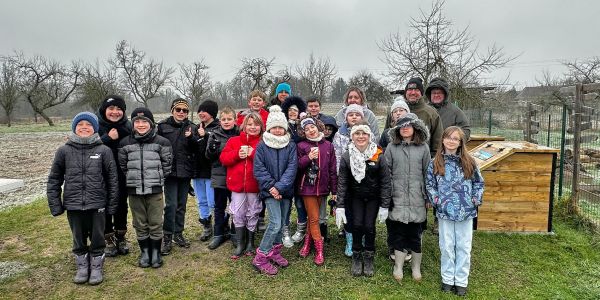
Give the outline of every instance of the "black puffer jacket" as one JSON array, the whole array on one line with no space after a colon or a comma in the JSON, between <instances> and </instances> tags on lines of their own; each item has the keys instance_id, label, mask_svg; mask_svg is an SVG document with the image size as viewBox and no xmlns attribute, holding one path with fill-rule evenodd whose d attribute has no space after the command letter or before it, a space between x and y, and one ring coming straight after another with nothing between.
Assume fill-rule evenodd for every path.
<instances>
[{"instance_id":1,"label":"black puffer jacket","mask_svg":"<svg viewBox=\"0 0 600 300\"><path fill-rule=\"evenodd\" d=\"M116 214L118 193L117 168L111 150L99 140L90 144L79 144L70 140L57 150L48 178L47 189L47 197L50 210L53 216L61 215L65 210L85 210L106 208L108 214Z\"/></svg>"},{"instance_id":2,"label":"black puffer jacket","mask_svg":"<svg viewBox=\"0 0 600 300\"><path fill-rule=\"evenodd\" d=\"M226 168L221 163L219 157L227 142L230 138L239 135L239 130L236 125L233 129L226 131L221 127L217 128L209 137L205 155L207 159L212 162L211 175L211 187L216 188L227 189L226 182Z\"/></svg>"},{"instance_id":3,"label":"black puffer jacket","mask_svg":"<svg viewBox=\"0 0 600 300\"><path fill-rule=\"evenodd\" d=\"M220 124L219 120L215 119L214 121L208 124L205 128L206 134L202 137L197 136L197 148L195 151L195 170L193 178L202 178L207 179L211 177L211 172L212 164L210 160L205 155L208 144L209 137L213 134L214 131L220 128Z\"/></svg>"},{"instance_id":4,"label":"black puffer jacket","mask_svg":"<svg viewBox=\"0 0 600 300\"><path fill-rule=\"evenodd\" d=\"M191 178L194 176L195 166L195 151L197 148L197 142L198 138L197 133L197 126L188 119L180 123L175 122L174 118L172 116L158 123L158 134L163 137L169 140L171 144L173 156L172 163L172 168L169 177L182 178ZM193 133L188 137L185 137L185 131L189 130Z\"/></svg>"},{"instance_id":5,"label":"black puffer jacket","mask_svg":"<svg viewBox=\"0 0 600 300\"><path fill-rule=\"evenodd\" d=\"M356 199L366 201L372 201L389 202L391 198L391 190L390 173L381 149L378 149L376 157L366 162L365 176L359 184L352 174L351 169L349 152L347 149L341 158L338 176L337 207L344 208L345 203L350 203Z\"/></svg>"},{"instance_id":6,"label":"black puffer jacket","mask_svg":"<svg viewBox=\"0 0 600 300\"><path fill-rule=\"evenodd\" d=\"M118 163L118 150L120 141L127 137L131 135L132 129L132 125L128 118L124 115L122 119L117 122L113 122L106 120L104 115L100 112L98 113L99 127L98 134L103 144L107 146L112 150L114 159L117 166L119 186L119 192L123 191L126 194L125 176ZM117 130L118 134L118 138L114 141L108 134L113 128Z\"/></svg>"}]
</instances>

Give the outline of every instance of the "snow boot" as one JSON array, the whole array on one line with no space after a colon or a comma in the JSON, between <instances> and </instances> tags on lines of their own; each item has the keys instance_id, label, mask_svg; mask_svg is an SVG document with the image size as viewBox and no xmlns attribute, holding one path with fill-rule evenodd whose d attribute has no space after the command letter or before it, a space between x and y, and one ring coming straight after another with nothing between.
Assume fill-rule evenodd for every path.
<instances>
[{"instance_id":1,"label":"snow boot","mask_svg":"<svg viewBox=\"0 0 600 300\"><path fill-rule=\"evenodd\" d=\"M363 275L363 260L362 253L357 251L354 251L352 257L351 274L356 277Z\"/></svg>"},{"instance_id":2,"label":"snow boot","mask_svg":"<svg viewBox=\"0 0 600 300\"><path fill-rule=\"evenodd\" d=\"M103 266L105 258L104 254L99 256L93 257L91 257L90 262L90 274L88 282L91 285L95 285L99 284L103 282Z\"/></svg>"},{"instance_id":3,"label":"snow boot","mask_svg":"<svg viewBox=\"0 0 600 300\"><path fill-rule=\"evenodd\" d=\"M394 279L400 283L402 281L403 277L403 267L405 258L407 254L407 252L395 250L394 252L395 256L395 263L393 269L393 275Z\"/></svg>"},{"instance_id":4,"label":"snow boot","mask_svg":"<svg viewBox=\"0 0 600 300\"><path fill-rule=\"evenodd\" d=\"M363 253L364 265L363 270L363 274L368 277L372 277L374 274L374 251L364 251Z\"/></svg>"},{"instance_id":5,"label":"snow boot","mask_svg":"<svg viewBox=\"0 0 600 300\"><path fill-rule=\"evenodd\" d=\"M256 249L256 254L252 262L253 267L259 272L268 275L272 276L277 274L278 272L277 268L270 263L270 259L269 259L272 254L273 249L268 253L267 254L263 253L260 249Z\"/></svg>"},{"instance_id":6,"label":"snow boot","mask_svg":"<svg viewBox=\"0 0 600 300\"><path fill-rule=\"evenodd\" d=\"M274 245L271 251L270 260L275 263L278 267L286 268L289 264L288 260L284 258L281 254L281 249L282 251L283 245L281 244L277 244L275 245Z\"/></svg>"},{"instance_id":7,"label":"snow boot","mask_svg":"<svg viewBox=\"0 0 600 300\"><path fill-rule=\"evenodd\" d=\"M75 255L75 262L77 267L77 271L75 276L73 280L74 283L78 284L82 284L87 282L89 277L89 254L87 253L83 255Z\"/></svg>"},{"instance_id":8,"label":"snow boot","mask_svg":"<svg viewBox=\"0 0 600 300\"><path fill-rule=\"evenodd\" d=\"M212 225L211 227L212 220L212 216L209 215L208 218L199 220L200 223L203 227L203 231L201 235L200 234L199 239L202 243L207 241L211 238L212 234Z\"/></svg>"}]
</instances>

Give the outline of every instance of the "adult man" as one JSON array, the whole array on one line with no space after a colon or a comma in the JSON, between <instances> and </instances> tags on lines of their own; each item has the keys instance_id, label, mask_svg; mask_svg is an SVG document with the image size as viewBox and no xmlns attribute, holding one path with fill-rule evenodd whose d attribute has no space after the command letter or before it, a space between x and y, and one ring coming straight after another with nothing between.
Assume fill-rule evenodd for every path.
<instances>
[{"instance_id":1,"label":"adult man","mask_svg":"<svg viewBox=\"0 0 600 300\"><path fill-rule=\"evenodd\" d=\"M409 80L405 88L405 92L404 96L410 109L410 112L416 114L425 124L428 127L430 135L429 147L432 157L434 156L440 144L441 137L443 132L443 126L441 118L436 109L426 104L423 98L423 84L421 78L416 77Z\"/></svg>"},{"instance_id":2,"label":"adult man","mask_svg":"<svg viewBox=\"0 0 600 300\"><path fill-rule=\"evenodd\" d=\"M454 126L458 126L463 130L467 141L470 139L470 126L469 121L463 111L453 103L449 102L450 94L447 82L442 78L433 78L429 84L425 92L426 97L429 99L430 105L436 108L437 111L440 116L444 131L447 127Z\"/></svg>"},{"instance_id":3,"label":"adult man","mask_svg":"<svg viewBox=\"0 0 600 300\"><path fill-rule=\"evenodd\" d=\"M336 113L335 118L337 124L340 128L345 122L345 113L346 107L352 104L357 104L363 107L364 119L368 122L370 129L372 132L372 136L376 137L376 143L378 140L380 135L379 132L379 126L378 121L374 113L367 107L366 102L366 97L363 91L357 87L350 87L346 93L344 97L344 106Z\"/></svg>"}]
</instances>

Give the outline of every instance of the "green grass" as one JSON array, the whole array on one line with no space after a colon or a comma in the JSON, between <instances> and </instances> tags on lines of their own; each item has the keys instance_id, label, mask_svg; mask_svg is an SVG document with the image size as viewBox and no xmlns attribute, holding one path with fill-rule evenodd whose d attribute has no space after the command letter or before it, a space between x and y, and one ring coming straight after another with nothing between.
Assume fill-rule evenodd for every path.
<instances>
[{"instance_id":1,"label":"green grass","mask_svg":"<svg viewBox=\"0 0 600 300\"><path fill-rule=\"evenodd\" d=\"M71 122L68 120L61 120L59 121L55 121L55 126L49 126L45 121L37 123L21 123L13 124L9 127L5 125L0 125L0 134L7 133L21 133L44 132L63 132L71 130Z\"/></svg>"},{"instance_id":2,"label":"green grass","mask_svg":"<svg viewBox=\"0 0 600 300\"><path fill-rule=\"evenodd\" d=\"M343 242L335 236L326 248L326 264L316 268L311 259L297 258L297 247L283 251L292 264L275 277L262 276L253 271L249 256L233 262L229 257L232 248L228 243L215 251L209 250L194 238L200 233L195 202L190 197L186 235L194 241L189 249L175 248L172 254L164 258L166 264L158 270L136 268L137 245L132 244L132 253L127 256L107 259L105 270L105 282L99 286L75 285L71 281L75 269L70 252L71 240L65 215L55 218L50 216L45 199L40 199L31 204L0 212L0 261L22 261L30 267L22 273L0 282L0 298L13 299L46 298L57 299L72 298L105 299L142 298L185 298L236 299L259 298L304 299L308 298L345 299L351 298L368 299L397 299L401 298L420 299L455 299L439 292L439 252L436 238L427 232L424 236L423 280L420 284L412 281L409 268L405 267L406 278L400 286L391 277L392 266L384 254L384 227L380 225L377 242L376 273L373 278L354 278L349 274L350 260L342 255ZM475 299L596 299L600 293L600 246L592 233L578 229L567 221L555 218L553 235L485 233L477 231L474 236L469 296ZM129 241L134 241L134 233L128 232Z\"/></svg>"}]
</instances>

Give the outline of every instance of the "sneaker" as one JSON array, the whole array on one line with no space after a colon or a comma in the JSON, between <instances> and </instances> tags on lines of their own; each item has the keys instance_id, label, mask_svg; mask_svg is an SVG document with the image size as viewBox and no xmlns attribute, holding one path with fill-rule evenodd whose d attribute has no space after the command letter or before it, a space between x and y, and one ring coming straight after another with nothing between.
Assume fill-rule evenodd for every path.
<instances>
[{"instance_id":1,"label":"sneaker","mask_svg":"<svg viewBox=\"0 0 600 300\"><path fill-rule=\"evenodd\" d=\"M445 293L455 292L454 291L454 286L452 285L447 284L443 283L441 285L441 291Z\"/></svg>"},{"instance_id":2,"label":"sneaker","mask_svg":"<svg viewBox=\"0 0 600 300\"><path fill-rule=\"evenodd\" d=\"M284 226L283 231L283 237L282 242L284 247L289 248L293 247L294 243L290 235L290 231L288 226Z\"/></svg>"},{"instance_id":3,"label":"sneaker","mask_svg":"<svg viewBox=\"0 0 600 300\"><path fill-rule=\"evenodd\" d=\"M188 248L190 247L190 243L186 240L182 233L177 233L173 235L173 242L179 246L179 247Z\"/></svg>"}]
</instances>

